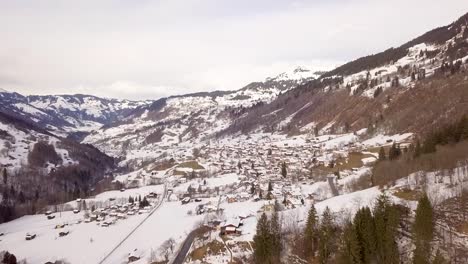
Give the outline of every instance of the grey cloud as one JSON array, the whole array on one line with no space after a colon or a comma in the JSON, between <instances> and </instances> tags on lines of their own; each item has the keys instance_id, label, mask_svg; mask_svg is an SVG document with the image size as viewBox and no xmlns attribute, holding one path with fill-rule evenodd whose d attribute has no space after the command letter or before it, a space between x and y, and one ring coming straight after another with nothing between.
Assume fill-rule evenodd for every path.
<instances>
[{"instance_id":1,"label":"grey cloud","mask_svg":"<svg viewBox=\"0 0 468 264\"><path fill-rule=\"evenodd\" d=\"M79 1L7 1L0 2L0 58L8 57L13 59L0 61L0 73L4 76L13 76L17 83L3 84L4 88L25 93L54 93L87 92L107 97L152 98L171 94L220 89L232 89L239 88L251 81L259 80L299 64L326 67L401 44L435 27L449 23L468 11L468 2L463 0L447 0L442 3L434 1L374 1L368 0L296 1L266 0L252 1L248 0L230 1L226 0L96 1L87 0Z\"/></svg>"}]
</instances>

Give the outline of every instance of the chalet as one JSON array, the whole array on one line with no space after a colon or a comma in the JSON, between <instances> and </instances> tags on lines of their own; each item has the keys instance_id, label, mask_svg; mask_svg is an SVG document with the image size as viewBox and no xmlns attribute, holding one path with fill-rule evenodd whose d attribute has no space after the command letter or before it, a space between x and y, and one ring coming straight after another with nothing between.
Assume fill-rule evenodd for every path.
<instances>
[{"instance_id":1,"label":"chalet","mask_svg":"<svg viewBox=\"0 0 468 264\"><path fill-rule=\"evenodd\" d=\"M241 229L239 228L243 225L241 220L238 218L232 218L228 220L227 220L222 224L221 229L221 233L222 235L241 234Z\"/></svg>"}]
</instances>

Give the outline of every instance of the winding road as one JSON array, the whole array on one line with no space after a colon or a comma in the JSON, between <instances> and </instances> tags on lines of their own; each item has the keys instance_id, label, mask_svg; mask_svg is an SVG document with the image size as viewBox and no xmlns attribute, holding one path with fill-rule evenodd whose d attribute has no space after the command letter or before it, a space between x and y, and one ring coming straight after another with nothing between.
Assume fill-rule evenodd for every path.
<instances>
[{"instance_id":1,"label":"winding road","mask_svg":"<svg viewBox=\"0 0 468 264\"><path fill-rule=\"evenodd\" d=\"M199 228L198 228L189 233L189 234L183 243L174 259L171 263L172 264L183 264L188 253L194 240L196 237L205 233L210 230L211 230L211 228L204 226Z\"/></svg>"}]
</instances>

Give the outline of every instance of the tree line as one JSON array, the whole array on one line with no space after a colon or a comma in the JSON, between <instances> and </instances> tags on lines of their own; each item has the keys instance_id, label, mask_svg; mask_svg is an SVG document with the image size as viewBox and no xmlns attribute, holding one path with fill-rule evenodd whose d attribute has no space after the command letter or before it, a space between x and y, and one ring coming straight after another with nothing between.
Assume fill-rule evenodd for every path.
<instances>
[{"instance_id":1,"label":"tree line","mask_svg":"<svg viewBox=\"0 0 468 264\"><path fill-rule=\"evenodd\" d=\"M405 220L409 213L408 208L392 203L386 194L381 194L376 200L373 209L367 206L360 208L352 218L339 225L328 206L319 217L313 204L309 209L305 225L301 230L299 241L287 241L294 247L299 244L303 246L299 252L293 250L304 262L326 264L330 263L347 264L361 264L374 263L397 264L403 261L398 242L401 238L405 224ZM432 206L428 197L424 194L420 199L416 210L413 224L409 227L412 246L411 262L415 264L440 264L446 261L439 250L435 250L433 242L434 236L434 215ZM257 233L254 238L255 247L254 254L254 263L268 264L285 263L284 254L281 241L284 237L281 231L282 227L279 223L277 209L268 217L264 212L257 223Z\"/></svg>"},{"instance_id":2,"label":"tree line","mask_svg":"<svg viewBox=\"0 0 468 264\"><path fill-rule=\"evenodd\" d=\"M401 178L405 177L414 172L421 171L449 170L467 163L465 162L468 157L466 150L468 143L468 119L465 115L455 122L438 128L427 134L421 139L417 138L413 143L406 147L401 147L396 142L388 149L380 147L378 162L374 165L372 173L372 185L378 185L382 186Z\"/></svg>"}]
</instances>

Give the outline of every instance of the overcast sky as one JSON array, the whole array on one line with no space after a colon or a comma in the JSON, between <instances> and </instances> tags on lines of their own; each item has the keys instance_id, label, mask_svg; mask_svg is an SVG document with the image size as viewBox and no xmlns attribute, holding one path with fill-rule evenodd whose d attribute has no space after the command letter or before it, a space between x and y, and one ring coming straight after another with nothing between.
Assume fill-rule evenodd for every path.
<instances>
[{"instance_id":1,"label":"overcast sky","mask_svg":"<svg viewBox=\"0 0 468 264\"><path fill-rule=\"evenodd\" d=\"M433 28L449 24L468 11L468 0L394 0L390 1L370 0L320 0L300 1L272 0L118 0L114 1L98 0L0 0L0 88L27 94L87 93L100 96L135 99L154 99L162 96L200 91L238 89L252 81L260 80L302 64L316 69L329 68L352 59L399 45Z\"/></svg>"}]
</instances>

